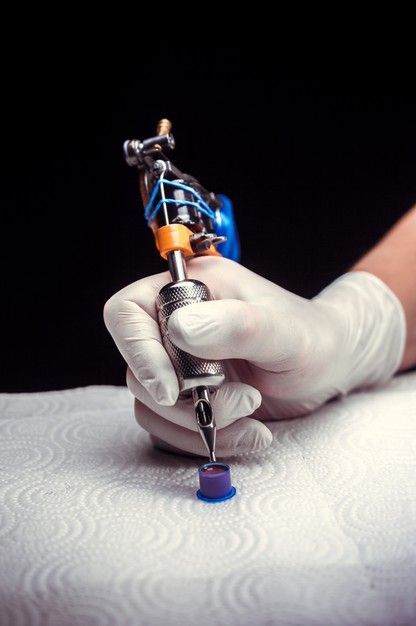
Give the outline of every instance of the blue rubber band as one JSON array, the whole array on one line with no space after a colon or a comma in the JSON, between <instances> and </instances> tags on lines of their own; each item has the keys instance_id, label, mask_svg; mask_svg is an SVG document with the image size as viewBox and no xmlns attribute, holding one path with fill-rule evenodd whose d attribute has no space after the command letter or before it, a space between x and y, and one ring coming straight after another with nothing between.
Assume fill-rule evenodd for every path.
<instances>
[{"instance_id":1,"label":"blue rubber band","mask_svg":"<svg viewBox=\"0 0 416 626\"><path fill-rule=\"evenodd\" d=\"M196 208L204 214L215 221L216 221L216 214L193 188L178 182L168 180L163 178L159 178L151 193L149 200L144 212L146 220L149 224L155 217L163 204L172 204L192 206ZM161 199L153 210L153 206L155 199L160 187L163 184L186 191L192 194L197 202L188 201L184 200L180 201L173 199Z\"/></svg>"},{"instance_id":2,"label":"blue rubber band","mask_svg":"<svg viewBox=\"0 0 416 626\"><path fill-rule=\"evenodd\" d=\"M153 220L163 204L174 204L182 206L184 205L188 206L192 206L196 208L203 213L208 214L208 217L212 217L199 203L191 201L184 200L180 201L173 199L162 199L159 201L151 215L147 219L147 221L150 222Z\"/></svg>"}]
</instances>

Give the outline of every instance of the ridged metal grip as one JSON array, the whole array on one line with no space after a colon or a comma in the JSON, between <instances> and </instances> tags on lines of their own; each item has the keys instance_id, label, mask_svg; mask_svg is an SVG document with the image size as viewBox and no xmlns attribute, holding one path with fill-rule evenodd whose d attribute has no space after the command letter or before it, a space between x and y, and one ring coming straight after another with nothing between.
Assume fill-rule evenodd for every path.
<instances>
[{"instance_id":1,"label":"ridged metal grip","mask_svg":"<svg viewBox=\"0 0 416 626\"><path fill-rule=\"evenodd\" d=\"M186 392L199 385L205 385L212 388L220 386L225 379L223 364L218 361L197 358L183 351L170 341L167 331L169 317L175 310L191 304L212 299L206 284L196 280L187 279L165 285L160 291L156 300L156 304L160 329L164 346L170 357L178 377L180 392Z\"/></svg>"}]
</instances>

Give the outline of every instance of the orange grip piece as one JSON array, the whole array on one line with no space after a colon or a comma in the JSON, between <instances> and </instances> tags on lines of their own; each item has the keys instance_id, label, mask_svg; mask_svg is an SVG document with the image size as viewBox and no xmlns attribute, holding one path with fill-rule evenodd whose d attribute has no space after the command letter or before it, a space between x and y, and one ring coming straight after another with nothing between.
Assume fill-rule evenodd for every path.
<instances>
[{"instance_id":1,"label":"orange grip piece","mask_svg":"<svg viewBox=\"0 0 416 626\"><path fill-rule=\"evenodd\" d=\"M162 258L167 259L168 253L175 250L179 250L183 253L185 257L195 256L195 253L192 248L190 241L190 237L193 233L188 227L182 224L169 224L154 230L154 234L156 246ZM212 244L209 249L204 254L209 255L222 256Z\"/></svg>"},{"instance_id":2,"label":"orange grip piece","mask_svg":"<svg viewBox=\"0 0 416 626\"><path fill-rule=\"evenodd\" d=\"M159 252L164 259L167 259L168 253L175 250L179 250L187 257L194 255L190 242L190 236L193 234L191 230L182 224L170 224L161 227L154 231L156 246Z\"/></svg>"}]
</instances>

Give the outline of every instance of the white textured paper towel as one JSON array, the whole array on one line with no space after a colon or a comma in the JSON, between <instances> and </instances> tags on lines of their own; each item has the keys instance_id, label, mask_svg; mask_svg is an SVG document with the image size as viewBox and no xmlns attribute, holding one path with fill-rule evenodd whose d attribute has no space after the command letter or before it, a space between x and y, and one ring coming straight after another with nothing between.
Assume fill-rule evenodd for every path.
<instances>
[{"instance_id":1,"label":"white textured paper towel","mask_svg":"<svg viewBox=\"0 0 416 626\"><path fill-rule=\"evenodd\" d=\"M2 626L178 625L217 626L333 626L406 626L416 622L416 372L398 377L381 390L357 393L329 405L307 418L273 423L274 443L266 453L232 462L233 482L239 491L237 497L222 504L207 504L195 499L198 462L152 450L147 435L134 422L131 395L120 387L98 387L34 394L4 394L0 396L0 517L0 622Z\"/></svg>"}]
</instances>

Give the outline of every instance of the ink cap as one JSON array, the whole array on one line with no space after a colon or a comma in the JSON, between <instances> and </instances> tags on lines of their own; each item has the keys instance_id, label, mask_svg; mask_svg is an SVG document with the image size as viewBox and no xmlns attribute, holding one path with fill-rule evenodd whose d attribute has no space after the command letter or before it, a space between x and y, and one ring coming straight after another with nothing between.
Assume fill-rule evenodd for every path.
<instances>
[{"instance_id":1,"label":"ink cap","mask_svg":"<svg viewBox=\"0 0 416 626\"><path fill-rule=\"evenodd\" d=\"M203 464L198 470L200 487L196 494L198 498L206 502L222 502L231 498L236 494L236 488L231 483L231 474L229 465L221 462Z\"/></svg>"}]
</instances>

